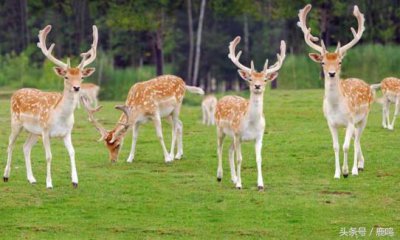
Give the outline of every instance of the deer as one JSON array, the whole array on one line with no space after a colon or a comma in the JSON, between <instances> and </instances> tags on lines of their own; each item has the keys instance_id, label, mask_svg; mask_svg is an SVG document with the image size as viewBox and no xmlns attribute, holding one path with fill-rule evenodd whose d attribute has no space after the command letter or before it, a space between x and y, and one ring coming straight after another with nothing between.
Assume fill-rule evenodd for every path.
<instances>
[{"instance_id":1,"label":"deer","mask_svg":"<svg viewBox=\"0 0 400 240\"><path fill-rule=\"evenodd\" d=\"M257 181L258 190L262 191L264 188L261 165L262 161L261 153L263 138L265 127L265 119L263 111L263 98L266 85L276 79L278 75L278 71L281 67L285 58L286 46L285 42L281 40L280 49L280 54L277 54L277 62L269 68L267 58L263 70L259 72L255 70L253 61L251 61L251 68L246 67L239 62L241 51L236 55L235 50L241 38L238 35L229 45L229 58L238 69L239 76L249 85L250 91L250 99L246 99L238 96L225 96L218 101L216 108L215 116L217 132L217 148L218 158L217 179L220 183L223 177L222 160L223 142L227 134L233 140L229 150L229 159L231 174L231 179L237 189L242 189L241 172L242 157L241 148L242 141L254 141L258 176ZM234 158L236 154L236 158L237 170L235 170L235 165Z\"/></svg>"},{"instance_id":2,"label":"deer","mask_svg":"<svg viewBox=\"0 0 400 240\"><path fill-rule=\"evenodd\" d=\"M89 102L93 107L97 107L98 103L98 96L100 89L101 88L97 85L92 83L82 83L80 89L80 96L84 96ZM78 101L78 108L80 108L80 101Z\"/></svg>"},{"instance_id":3,"label":"deer","mask_svg":"<svg viewBox=\"0 0 400 240\"><path fill-rule=\"evenodd\" d=\"M209 126L211 125L215 125L215 120L214 118L217 101L217 98L213 95L208 95L204 97L204 98L201 105L202 105L202 123Z\"/></svg>"},{"instance_id":4,"label":"deer","mask_svg":"<svg viewBox=\"0 0 400 240\"><path fill-rule=\"evenodd\" d=\"M75 151L72 142L71 134L74 123L74 110L78 100L82 79L90 76L95 70L95 68L84 68L96 59L96 51L98 39L98 31L96 26L93 26L93 42L89 51L81 54L82 59L77 67L71 67L69 59L65 63L53 56L52 51L55 45L54 42L48 49L46 46L46 38L53 26L48 25L40 31L38 36L39 40L37 44L46 58L55 64L54 70L56 75L64 79L64 89L62 93L54 92L45 92L37 89L25 88L16 91L11 98L11 131L7 150L8 156L3 178L4 182L8 182L11 168L12 154L15 142L22 129L25 129L29 134L23 146L23 150L26 166L28 183L35 184L36 180L33 174L31 164L31 150L41 136L42 138L47 166L46 186L49 190L53 188L51 173L51 169L52 155L50 145L50 138L62 138L65 146L69 154L71 167L71 176L72 184L74 188L78 187L78 179L75 161Z\"/></svg>"},{"instance_id":5,"label":"deer","mask_svg":"<svg viewBox=\"0 0 400 240\"><path fill-rule=\"evenodd\" d=\"M319 53L310 53L309 56L313 61L321 65L324 77L324 89L323 110L332 138L335 157L335 171L334 178L339 180L341 173L339 158L339 150L338 129L342 127L346 128L343 147L344 157L342 169L343 177L347 178L349 173L348 166L348 153L351 139L354 137L354 161L352 171L352 175L357 176L358 172L364 170L364 158L361 147L360 139L367 122L368 115L375 96L374 86L370 86L362 80L357 78L340 79L342 61L347 51L355 45L361 38L364 31L364 16L355 4L353 14L357 20L358 24L357 32L354 28L350 28L354 38L348 43L343 46L338 42L335 52L328 52L322 39L320 46L316 43L319 39L311 34L311 28L307 28L306 19L312 7L310 3L300 10L298 15L299 19L298 25L301 29L304 35L304 39L307 45Z\"/></svg>"},{"instance_id":6,"label":"deer","mask_svg":"<svg viewBox=\"0 0 400 240\"><path fill-rule=\"evenodd\" d=\"M387 77L382 80L380 84L376 84L377 88L380 87L382 92L383 96L382 98L377 100L379 103L382 103L382 127L389 130L394 130L394 127L395 121L398 115L400 106L400 80L399 78L391 77ZM392 121L390 123L390 105L392 102L395 106L394 113Z\"/></svg>"},{"instance_id":7,"label":"deer","mask_svg":"<svg viewBox=\"0 0 400 240\"><path fill-rule=\"evenodd\" d=\"M111 162L117 162L119 153L125 136L129 129L132 128L132 143L130 153L127 162L132 163L135 157L136 144L140 125L149 121L153 121L157 136L161 145L165 162L170 164L174 159L178 160L182 158L183 154L182 138L183 126L182 122L179 118L182 103L186 90L192 93L203 95L204 91L200 87L187 86L181 77L171 75L162 75L147 81L140 82L133 85L130 89L124 105L119 105L115 106L116 109L122 111L119 120L112 130L108 130L95 118L94 114L100 110L101 106L95 108L91 107L87 100L83 97L83 104L88 114L90 120L101 136L99 141L103 141L109 152L109 158ZM172 126L172 139L170 152L167 151L163 136L161 119L166 117ZM174 156L175 150L175 144L177 144L177 152Z\"/></svg>"}]
</instances>

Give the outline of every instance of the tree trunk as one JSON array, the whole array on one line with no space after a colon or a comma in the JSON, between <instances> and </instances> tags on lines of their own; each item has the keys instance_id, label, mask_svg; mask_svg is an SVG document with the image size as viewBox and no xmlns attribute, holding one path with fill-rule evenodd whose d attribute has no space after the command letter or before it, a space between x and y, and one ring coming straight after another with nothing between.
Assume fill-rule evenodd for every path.
<instances>
[{"instance_id":1,"label":"tree trunk","mask_svg":"<svg viewBox=\"0 0 400 240\"><path fill-rule=\"evenodd\" d=\"M191 77L192 77L193 64L194 46L194 37L193 24L192 9L191 0L187 0L187 7L188 21L189 41L189 53L188 62L187 77L186 81L187 83L191 83L192 81Z\"/></svg>"},{"instance_id":2,"label":"tree trunk","mask_svg":"<svg viewBox=\"0 0 400 240\"><path fill-rule=\"evenodd\" d=\"M197 82L199 69L200 59L201 41L202 35L202 31L204 16L206 1L207 0L202 0L201 5L199 20L199 22L197 32L196 50L196 54L194 66L194 72L192 81L192 85L197 86Z\"/></svg>"},{"instance_id":3,"label":"tree trunk","mask_svg":"<svg viewBox=\"0 0 400 240\"><path fill-rule=\"evenodd\" d=\"M244 14L243 17L243 22L244 20L243 26L244 44L244 51L243 51L245 59L247 62L249 59L250 54L249 51L249 34L248 19L247 14Z\"/></svg>"},{"instance_id":4,"label":"tree trunk","mask_svg":"<svg viewBox=\"0 0 400 240\"><path fill-rule=\"evenodd\" d=\"M160 29L158 29L153 35L153 45L154 55L156 66L156 72L157 76L163 75L163 64L164 66L163 51L162 34Z\"/></svg>"}]
</instances>

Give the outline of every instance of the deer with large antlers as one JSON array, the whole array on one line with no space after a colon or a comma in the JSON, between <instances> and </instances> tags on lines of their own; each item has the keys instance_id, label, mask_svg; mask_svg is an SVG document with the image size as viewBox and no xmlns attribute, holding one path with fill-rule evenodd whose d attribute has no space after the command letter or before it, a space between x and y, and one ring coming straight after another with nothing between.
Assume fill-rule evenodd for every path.
<instances>
[{"instance_id":1,"label":"deer with large antlers","mask_svg":"<svg viewBox=\"0 0 400 240\"><path fill-rule=\"evenodd\" d=\"M310 3L300 10L298 15L299 19L298 25L301 29L304 35L305 42L313 49L320 53L309 53L310 58L321 65L324 73L325 94L323 104L323 111L329 127L332 136L335 155L335 171L334 178L340 179L341 172L339 158L339 150L338 129L345 126L346 132L343 146L344 158L342 172L344 177L348 177L348 152L351 139L354 137L354 162L352 170L352 175L358 175L358 171L364 169L364 159L361 148L360 141L361 135L366 125L371 104L374 100L375 92L373 86L370 86L362 80L356 78L340 79L341 64L346 52L360 40L364 30L364 16L355 5L353 13L357 20L358 24L358 29L351 28L354 37L350 42L343 46L338 43L335 52L328 52L322 40L321 45L315 44L319 39L311 34L311 29L307 27L306 18L311 9Z\"/></svg>"},{"instance_id":2,"label":"deer with large antlers","mask_svg":"<svg viewBox=\"0 0 400 240\"><path fill-rule=\"evenodd\" d=\"M261 154L263 137L265 126L265 120L263 112L263 97L265 88L267 84L275 79L278 75L278 70L280 69L285 58L286 46L285 42L281 40L280 52L277 56L277 62L269 68L267 60L261 72L256 71L252 60L250 69L239 62L241 51L236 55L234 50L240 41L240 37L236 37L229 45L229 59L239 68L238 72L241 78L248 83L250 90L250 100L237 96L226 96L220 99L217 104L215 116L217 128L218 159L217 180L221 181L223 176L222 159L223 142L226 135L234 139L229 149L229 158L231 174L231 178L237 189L242 189L241 172L242 155L241 150L241 142L255 140L255 145L256 159L258 175L257 185L260 191L264 188L261 165L262 161ZM237 170L235 170L234 156L236 155Z\"/></svg>"},{"instance_id":3,"label":"deer with large antlers","mask_svg":"<svg viewBox=\"0 0 400 240\"><path fill-rule=\"evenodd\" d=\"M157 136L162 147L165 162L170 162L175 159L179 159L183 156L182 137L182 133L183 125L179 118L179 114L186 89L192 93L203 95L204 91L200 88L186 85L184 81L179 77L171 75L163 75L150 80L134 84L129 91L125 104L116 106L117 109L123 112L114 128L108 132L95 118L94 115L101 107L91 108L89 102L83 98L83 104L88 113L90 120L101 135L100 140L103 140L109 152L109 157L112 162L117 161L121 146L127 132L132 126L132 144L130 153L127 162L133 162L135 155L135 151L138 134L139 126L148 121L152 121L155 127ZM166 148L163 137L161 121L161 118L167 118L172 125L172 138L171 149L169 153ZM174 156L174 150L177 142L177 152Z\"/></svg>"},{"instance_id":4,"label":"deer with large antlers","mask_svg":"<svg viewBox=\"0 0 400 240\"><path fill-rule=\"evenodd\" d=\"M25 129L29 135L23 147L27 173L27 179L32 184L37 183L33 175L31 165L31 149L41 136L44 146L47 164L47 170L46 185L48 189L53 187L51 175L51 165L52 157L50 145L50 139L55 137L62 138L69 154L71 166L71 179L74 187L78 187L78 179L75 162L75 153L71 138L71 134L74 123L74 110L77 104L79 93L81 83L84 77L90 76L95 70L94 68L84 68L95 60L98 37L97 27L93 25L93 42L91 48L88 52L80 54L83 59L77 67L71 67L69 60L65 63L53 56L52 51L54 47L54 42L48 49L46 46L46 38L52 27L48 24L38 35L39 41L37 45L45 56L57 66L54 70L56 74L64 79L64 89L63 93L51 92L45 92L35 89L24 88L17 91L11 96L11 133L9 137L8 152L8 157L3 179L6 183L9 178L11 167L12 153L15 142L22 129Z\"/></svg>"}]
</instances>

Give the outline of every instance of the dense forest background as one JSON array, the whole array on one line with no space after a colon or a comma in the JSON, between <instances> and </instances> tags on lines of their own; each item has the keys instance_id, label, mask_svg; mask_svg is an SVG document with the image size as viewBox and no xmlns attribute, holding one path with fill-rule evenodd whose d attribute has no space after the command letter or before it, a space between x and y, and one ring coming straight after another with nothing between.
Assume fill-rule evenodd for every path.
<instances>
[{"instance_id":1,"label":"dense forest background","mask_svg":"<svg viewBox=\"0 0 400 240\"><path fill-rule=\"evenodd\" d=\"M252 58L259 70L267 58L274 63L281 39L286 41L288 48L287 58L273 87L284 88L313 88L322 86L322 81L319 77L319 66L308 59L307 55L311 50L305 45L302 33L296 25L298 11L308 3L314 5L309 17L309 24L313 30L313 34L322 38L328 46L334 48L339 40L344 44L352 39L350 27L357 27L357 22L352 13L354 4L358 5L366 20L366 30L359 44L349 51L343 65L343 76L356 76L375 83L388 75L399 75L400 49L400 0L371 1L321 0L306 1L300 0L109 0L57 0L1 0L0 5L0 88L13 90L22 87L35 87L47 89L62 89L62 81L52 73L52 64L46 60L36 45L38 31L48 24L54 26L48 38L48 47L52 41L55 45L54 56L65 59L71 56L73 64L80 62L79 53L87 50L92 41L92 24L97 25L99 30L98 56L95 62L96 74L88 80L101 85L102 89L101 96L105 99L121 99L134 82L146 80L158 75L170 73L181 76L188 84L201 86L210 91L230 89L238 90L245 85L238 78L236 69L227 57L229 42L237 35L242 36L242 41L238 47L243 51L241 61L247 65Z\"/></svg>"}]
</instances>

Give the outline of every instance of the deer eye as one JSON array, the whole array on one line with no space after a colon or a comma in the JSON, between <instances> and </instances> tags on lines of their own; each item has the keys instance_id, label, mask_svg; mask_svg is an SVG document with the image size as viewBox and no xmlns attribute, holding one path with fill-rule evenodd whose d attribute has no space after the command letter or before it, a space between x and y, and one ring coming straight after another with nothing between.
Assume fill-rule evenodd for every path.
<instances>
[{"instance_id":1,"label":"deer eye","mask_svg":"<svg viewBox=\"0 0 400 240\"><path fill-rule=\"evenodd\" d=\"M68 80L68 77L65 76L64 79L67 80Z\"/></svg>"},{"instance_id":2,"label":"deer eye","mask_svg":"<svg viewBox=\"0 0 400 240\"><path fill-rule=\"evenodd\" d=\"M322 67L324 65L326 64L323 62L321 62Z\"/></svg>"},{"instance_id":3,"label":"deer eye","mask_svg":"<svg viewBox=\"0 0 400 240\"><path fill-rule=\"evenodd\" d=\"M341 63L343 62L339 62L339 65L343 64Z\"/></svg>"}]
</instances>

